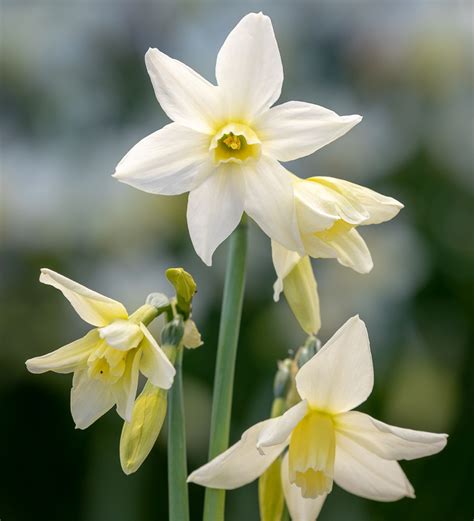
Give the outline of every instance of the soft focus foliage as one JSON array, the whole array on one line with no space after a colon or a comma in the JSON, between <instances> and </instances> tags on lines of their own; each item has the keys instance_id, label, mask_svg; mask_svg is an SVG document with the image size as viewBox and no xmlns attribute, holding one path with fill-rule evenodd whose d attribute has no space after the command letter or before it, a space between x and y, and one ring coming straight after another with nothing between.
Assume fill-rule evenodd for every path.
<instances>
[{"instance_id":1,"label":"soft focus foliage","mask_svg":"<svg viewBox=\"0 0 474 521\"><path fill-rule=\"evenodd\" d=\"M472 113L472 5L448 2L383 3L299 2L297 8L284 2L225 2L165 1L107 2L21 2L4 0L1 7L2 122L0 247L2 251L1 303L0 402L3 418L0 441L5 448L0 491L1 514L5 519L63 521L65 511L71 521L146 521L167 516L165 432L139 472L127 477L121 471L118 453L121 420L111 413L84 432L75 431L68 409L70 377L50 374L39 378L27 373L23 362L84 335L87 329L60 296L37 283L39 268L46 265L136 309L151 291L171 292L163 270L177 264L193 274L199 287L192 311L206 344L185 354L185 386L190 470L206 462L210 404L226 248L216 251L213 268L206 268L193 252L185 222L186 197L159 197L132 190L110 178L117 162L138 139L169 122L156 102L142 59L148 47L158 47L213 79L215 52L242 15L260 8L272 17L286 74L281 102L300 98L346 114L361 113L365 118L349 135L289 167L300 176L329 175L362 184L405 203L405 208L394 222L363 230L376 267L364 277L325 259L314 261L321 304L323 342L350 316L359 312L370 332L376 375L375 390L363 411L397 425L450 433L449 445L440 455L403 464L417 492L417 499L388 504L369 502L335 489L321 513L320 520L374 521L463 520L472 518L472 450L474 371L472 248L469 242L473 200ZM231 439L234 443L245 429L269 415L276 361L305 339L286 302L272 302L273 271L269 241L253 225L241 339L238 356ZM257 520L257 484L228 493L228 521ZM190 485L192 520L200 519L203 489Z\"/></svg>"}]
</instances>

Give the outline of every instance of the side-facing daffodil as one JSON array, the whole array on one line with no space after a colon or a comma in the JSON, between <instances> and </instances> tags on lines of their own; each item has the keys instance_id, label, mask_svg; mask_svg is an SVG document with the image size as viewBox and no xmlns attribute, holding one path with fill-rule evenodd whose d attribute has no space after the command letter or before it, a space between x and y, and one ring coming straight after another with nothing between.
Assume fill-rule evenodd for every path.
<instances>
[{"instance_id":1,"label":"side-facing daffodil","mask_svg":"<svg viewBox=\"0 0 474 521\"><path fill-rule=\"evenodd\" d=\"M157 309L150 305L145 305L129 316L126 309L121 303L95 292L49 269L41 269L40 281L59 289L72 305L81 318L95 327L82 338L46 355L30 359L26 363L28 370L33 373L52 371L59 373L74 373L71 394L71 412L77 428L85 429L115 405L120 416L127 421L131 419L140 371L155 386L165 389L171 388L175 373L174 367L148 330L146 326L157 314Z\"/></svg>"},{"instance_id":2,"label":"side-facing daffodil","mask_svg":"<svg viewBox=\"0 0 474 521\"><path fill-rule=\"evenodd\" d=\"M380 501L392 501L407 497L414 497L414 489L396 460L409 460L437 453L445 447L448 435L424 432L395 427L381 422L363 413L351 410L366 400L372 391L374 378L372 360L365 324L356 316L347 321L334 335L296 374L296 386L301 400L282 415L256 424L245 432L239 442L189 476L189 481L213 488L232 489L251 482L263 473L277 457L284 453L281 468L282 483L290 515L299 521L314 521L327 494L331 492L334 481L345 490L365 498Z\"/></svg>"},{"instance_id":3,"label":"side-facing daffodil","mask_svg":"<svg viewBox=\"0 0 474 521\"><path fill-rule=\"evenodd\" d=\"M336 258L341 265L351 268L360 273L367 273L371 271L373 263L369 249L356 228L365 225L377 224L393 219L404 206L395 199L380 194L372 190L350 182L329 177L315 177L303 180L293 176L297 219L298 226L305 254L289 250L272 239L272 255L274 267L278 277L274 287L274 298L276 302L290 280L285 281L290 274L295 278L294 270L298 265L306 280L310 280L307 257L322 258ZM299 306L292 306L297 315L295 308L300 307L309 309L309 301L307 297ZM318 303L314 288L311 292L314 303ZM317 333L317 330L311 331L304 327L308 333ZM313 308L317 309L319 314L319 308L313 304Z\"/></svg>"},{"instance_id":4,"label":"side-facing daffodil","mask_svg":"<svg viewBox=\"0 0 474 521\"><path fill-rule=\"evenodd\" d=\"M279 162L293 160L310 154L344 134L362 119L359 115L340 116L331 110L309 103L292 101L270 108L280 96L283 80L282 62L270 19L262 14L251 13L244 17L228 36L218 54L216 65L217 86L210 83L190 68L156 49L147 50L145 61L159 103L173 123L146 137L131 149L118 165L114 176L123 182L150 193L172 195L189 192L187 216L189 232L196 251L206 264L211 264L213 252L232 232L245 212L272 238L290 250L303 251L297 227L292 176Z\"/></svg>"}]
</instances>

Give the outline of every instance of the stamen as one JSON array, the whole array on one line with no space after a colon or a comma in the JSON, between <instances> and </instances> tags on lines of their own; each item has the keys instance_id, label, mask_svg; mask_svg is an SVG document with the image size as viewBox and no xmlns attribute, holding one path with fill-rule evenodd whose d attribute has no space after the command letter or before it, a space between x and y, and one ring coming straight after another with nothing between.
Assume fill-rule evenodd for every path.
<instances>
[{"instance_id":1,"label":"stamen","mask_svg":"<svg viewBox=\"0 0 474 521\"><path fill-rule=\"evenodd\" d=\"M240 136L236 136L231 132L222 140L225 145L233 150L240 150L242 144Z\"/></svg>"}]
</instances>

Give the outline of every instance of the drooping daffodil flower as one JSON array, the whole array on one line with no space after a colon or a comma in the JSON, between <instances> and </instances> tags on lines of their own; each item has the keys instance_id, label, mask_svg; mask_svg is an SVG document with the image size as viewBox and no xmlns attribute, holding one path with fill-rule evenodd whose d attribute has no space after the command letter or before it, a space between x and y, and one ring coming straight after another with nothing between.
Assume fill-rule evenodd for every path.
<instances>
[{"instance_id":1,"label":"drooping daffodil flower","mask_svg":"<svg viewBox=\"0 0 474 521\"><path fill-rule=\"evenodd\" d=\"M297 227L292 176L279 162L293 160L310 154L344 134L362 119L359 115L340 116L331 110L309 103L292 101L270 108L280 96L283 80L283 66L270 18L262 14L250 13L241 20L228 36L218 54L216 65L217 86L210 83L190 68L156 49L147 50L145 61L158 101L172 123L145 138L132 148L117 166L114 176L123 182L150 193L172 195L190 192L187 213L188 228L195 250L205 263L210 266L214 250L232 233L245 211L265 233L288 249L303 251Z\"/></svg>"},{"instance_id":2,"label":"drooping daffodil flower","mask_svg":"<svg viewBox=\"0 0 474 521\"><path fill-rule=\"evenodd\" d=\"M46 355L27 360L26 365L31 373L42 373L49 371L60 373L74 373L71 394L71 411L77 429L85 429L116 404L118 414L125 420L130 422L137 390L139 373L145 375L152 384L163 389L169 389L173 383L175 368L158 345L146 326L157 314L156 308L150 305L145 305L129 316L126 309L121 303L89 289L49 269L41 269L40 281L59 289L72 305L81 318L95 327L82 338Z\"/></svg>"},{"instance_id":3,"label":"drooping daffodil flower","mask_svg":"<svg viewBox=\"0 0 474 521\"><path fill-rule=\"evenodd\" d=\"M350 182L329 177L315 177L303 180L293 175L297 220L298 226L305 253L289 250L275 240L272 240L272 255L274 267L278 277L274 285L274 300L278 301L280 295L290 283L294 286L298 275L294 269L299 266L300 278L304 276L305 280L310 280L307 257L320 258L336 258L340 264L361 273L367 273L371 271L373 263L369 249L356 228L362 226L381 223L394 218L403 207L403 204L392 198L380 194L372 190ZM315 287L302 303L291 306L297 316L297 308L304 310L314 309L313 315L318 317L319 311ZM309 331L307 327L303 327L307 333L317 333L317 329ZM318 325L319 321L315 319L310 324ZM300 291L300 300L305 296Z\"/></svg>"},{"instance_id":4,"label":"drooping daffodil flower","mask_svg":"<svg viewBox=\"0 0 474 521\"><path fill-rule=\"evenodd\" d=\"M284 454L281 467L282 484L290 515L299 521L314 521L327 494L331 492L334 482L346 490L361 497L379 501L392 501L407 497L414 497L414 489L396 460L409 460L437 453L446 445L447 435L418 431L396 427L383 423L363 413L352 410L366 400L372 391L374 379L372 361L367 331L364 322L356 316L347 321L334 335L296 374L296 386L301 400L282 415L256 424L245 432L239 442L189 476L189 481L213 488L232 489L247 484L261 475L280 455Z\"/></svg>"}]
</instances>

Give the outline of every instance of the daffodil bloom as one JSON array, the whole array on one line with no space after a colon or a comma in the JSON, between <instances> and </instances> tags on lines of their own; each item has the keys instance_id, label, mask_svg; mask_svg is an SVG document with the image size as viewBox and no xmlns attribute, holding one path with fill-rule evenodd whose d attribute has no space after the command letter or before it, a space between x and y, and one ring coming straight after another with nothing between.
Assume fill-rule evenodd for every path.
<instances>
[{"instance_id":1,"label":"daffodil bloom","mask_svg":"<svg viewBox=\"0 0 474 521\"><path fill-rule=\"evenodd\" d=\"M414 490L397 461L404 459L409 460L437 453L445 447L447 435L424 432L395 427L381 422L365 414L351 410L366 400L373 388L373 369L368 337L364 323L356 316L347 321L335 334L296 374L296 386L302 400L278 417L258 423L245 432L240 441L213 460L190 475L189 481L215 488L233 489L252 481L263 473L277 457L284 453L281 475L285 498L293 518L299 521L314 521L327 494L331 492L334 480L340 487L354 494L377 501L394 501L406 496L414 498Z\"/></svg>"},{"instance_id":2,"label":"daffodil bloom","mask_svg":"<svg viewBox=\"0 0 474 521\"><path fill-rule=\"evenodd\" d=\"M270 19L262 14L251 13L244 17L228 36L218 54L216 65L217 86L210 83L190 68L156 49L150 49L145 56L146 65L159 103L173 123L150 135L133 147L117 166L114 177L134 187L155 194L173 195L189 192L187 216L189 232L196 251L206 264L211 264L213 252L232 232L245 212L272 238L290 250L301 251L302 246L297 229L292 177L279 163L308 155L341 136L361 120L359 115L341 116L328 109L308 103L291 101L271 108L280 96L283 80L283 70L279 51Z\"/></svg>"},{"instance_id":3,"label":"daffodil bloom","mask_svg":"<svg viewBox=\"0 0 474 521\"><path fill-rule=\"evenodd\" d=\"M30 359L26 363L28 370L33 373L52 371L59 373L74 373L71 394L71 412L77 428L85 429L116 404L119 416L127 421L131 420L140 372L147 377L152 384L163 389L169 389L174 379L175 369L144 324L156 316L156 310L153 306L145 305L129 316L125 307L121 303L93 291L49 269L41 269L40 281L59 289L72 305L81 318L95 327L82 338L46 355Z\"/></svg>"},{"instance_id":4,"label":"daffodil bloom","mask_svg":"<svg viewBox=\"0 0 474 521\"><path fill-rule=\"evenodd\" d=\"M336 258L340 264L361 273L368 273L374 267L369 249L356 228L362 226L381 223L393 219L404 206L395 199L380 194L372 190L350 182L329 177L315 177L303 180L293 175L298 227L305 254L289 250L273 239L272 244L272 254L274 266L278 277L274 287L274 299L278 300L280 294L284 287L284 280L298 263L306 256L317 258Z\"/></svg>"}]
</instances>

